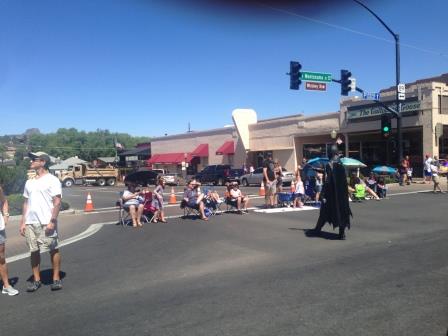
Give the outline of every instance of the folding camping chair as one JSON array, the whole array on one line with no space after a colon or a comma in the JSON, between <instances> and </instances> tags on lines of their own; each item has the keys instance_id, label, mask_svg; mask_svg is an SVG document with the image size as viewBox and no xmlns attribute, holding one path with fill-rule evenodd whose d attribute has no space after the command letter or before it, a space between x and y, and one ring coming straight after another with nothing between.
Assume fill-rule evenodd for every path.
<instances>
[{"instance_id":1,"label":"folding camping chair","mask_svg":"<svg viewBox=\"0 0 448 336\"><path fill-rule=\"evenodd\" d=\"M118 224L124 227L129 226L132 221L130 212L129 207L124 204L123 196L123 192L119 192L119 198L116 203L116 205L118 208ZM145 197L143 202L144 206L143 215L142 213L141 221L144 223L148 223L152 221L154 217L155 213L154 209L151 204L152 204L152 194L153 193L149 192L144 194Z\"/></svg>"},{"instance_id":2,"label":"folding camping chair","mask_svg":"<svg viewBox=\"0 0 448 336\"><path fill-rule=\"evenodd\" d=\"M278 202L277 202L279 206L284 207L289 207L293 206L294 200L294 193L290 192L279 192L281 193L277 193L277 198Z\"/></svg>"}]
</instances>

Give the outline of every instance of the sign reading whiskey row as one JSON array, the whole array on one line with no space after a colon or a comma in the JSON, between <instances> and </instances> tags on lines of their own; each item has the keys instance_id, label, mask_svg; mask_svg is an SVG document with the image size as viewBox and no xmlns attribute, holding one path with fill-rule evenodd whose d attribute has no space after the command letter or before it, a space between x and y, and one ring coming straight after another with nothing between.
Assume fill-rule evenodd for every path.
<instances>
[{"instance_id":1,"label":"sign reading whiskey row","mask_svg":"<svg viewBox=\"0 0 448 336\"><path fill-rule=\"evenodd\" d=\"M326 91L327 88L326 83L312 82L306 82L305 88L307 89L305 90L322 91Z\"/></svg>"}]
</instances>

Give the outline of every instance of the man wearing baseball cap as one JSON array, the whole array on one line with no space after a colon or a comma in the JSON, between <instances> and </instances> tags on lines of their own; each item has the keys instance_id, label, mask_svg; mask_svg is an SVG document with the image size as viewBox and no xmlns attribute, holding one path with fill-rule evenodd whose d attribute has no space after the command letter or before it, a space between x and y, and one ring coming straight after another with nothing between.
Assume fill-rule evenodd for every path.
<instances>
[{"instance_id":1,"label":"man wearing baseball cap","mask_svg":"<svg viewBox=\"0 0 448 336\"><path fill-rule=\"evenodd\" d=\"M32 159L30 169L36 170L36 176L26 182L23 195L25 199L23 206L22 219L20 227L20 233L26 237L26 241L31 253L31 265L34 279L27 288L27 292L35 292L41 287L40 268L40 248L45 246L50 252L51 260L53 268L53 282L51 286L51 290L58 290L62 289L62 283L60 277L60 265L61 259L58 247L57 220L60 208L62 192L60 181L54 176L48 172L50 161L49 155L43 152L27 154Z\"/></svg>"}]
</instances>

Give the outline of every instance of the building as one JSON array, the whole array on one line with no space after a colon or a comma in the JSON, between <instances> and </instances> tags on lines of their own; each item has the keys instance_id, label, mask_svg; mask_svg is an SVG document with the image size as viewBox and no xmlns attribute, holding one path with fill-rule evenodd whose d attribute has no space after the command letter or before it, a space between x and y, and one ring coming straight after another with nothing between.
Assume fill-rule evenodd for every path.
<instances>
[{"instance_id":1,"label":"building","mask_svg":"<svg viewBox=\"0 0 448 336\"><path fill-rule=\"evenodd\" d=\"M151 141L151 147L152 155L148 162L154 169L164 169L169 172L174 173L180 173L186 170L191 175L196 173L208 165L219 164L241 165L244 164L241 149L241 145L238 144L238 136L234 126L197 132L189 132L182 134L153 138Z\"/></svg>"},{"instance_id":2,"label":"building","mask_svg":"<svg viewBox=\"0 0 448 336\"><path fill-rule=\"evenodd\" d=\"M259 167L268 155L278 158L283 167L293 171L302 158L327 157L332 144L337 140L340 150L344 151L346 156L356 158L371 166L380 164L397 165L397 157L396 120L393 118L391 138L383 139L381 134L380 125L381 114L386 113L386 109L374 101L364 100L358 97L349 97L341 101L340 111L315 115L306 117L300 114L262 120L258 120L256 112L249 109L236 109L232 114L234 125L217 129L153 138L151 144L152 156L148 162L154 168L159 168L178 173L187 170L189 174L193 174L210 164L230 164L235 167L250 166ZM423 159L425 154L444 158L448 156L448 73L440 76L419 80L405 85L406 89L406 99L402 103L402 128L404 155L409 155L417 177L421 176ZM395 109L395 86L380 91L381 102ZM332 133L336 135L336 139L330 137Z\"/></svg>"},{"instance_id":3,"label":"building","mask_svg":"<svg viewBox=\"0 0 448 336\"><path fill-rule=\"evenodd\" d=\"M432 156L446 157L448 153L448 73L440 76L418 80L412 83L406 84L406 99L402 103L402 123L403 155L409 155L417 176L422 176L422 166L425 154ZM358 98L351 98L342 101L340 111L340 131L344 137L346 156L357 158L369 165L381 163L397 165L397 156L396 118L392 120L392 135L387 139L382 139L380 127L381 114L386 113L386 109L373 102L367 102ZM381 91L381 101L395 109L395 86ZM442 132L436 135L436 128Z\"/></svg>"}]
</instances>

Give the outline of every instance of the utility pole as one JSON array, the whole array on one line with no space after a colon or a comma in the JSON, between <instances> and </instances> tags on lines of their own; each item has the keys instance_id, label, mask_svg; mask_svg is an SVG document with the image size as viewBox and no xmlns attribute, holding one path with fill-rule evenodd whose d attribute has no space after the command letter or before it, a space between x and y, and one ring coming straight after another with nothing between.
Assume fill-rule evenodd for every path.
<instances>
[{"instance_id":1,"label":"utility pole","mask_svg":"<svg viewBox=\"0 0 448 336\"><path fill-rule=\"evenodd\" d=\"M394 38L395 42L396 80L396 113L395 115L397 119L397 134L398 156L398 165L402 161L403 157L402 124L401 105L399 97L398 86L400 83L400 56L399 35L393 32L380 17L359 0L352 0L354 1L363 7L373 15L387 30Z\"/></svg>"}]
</instances>

